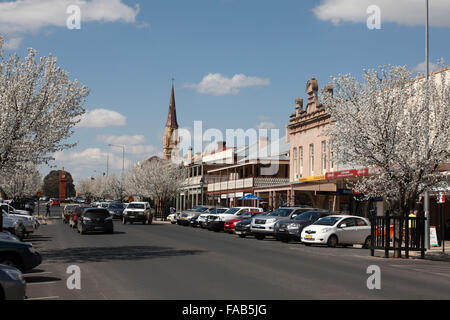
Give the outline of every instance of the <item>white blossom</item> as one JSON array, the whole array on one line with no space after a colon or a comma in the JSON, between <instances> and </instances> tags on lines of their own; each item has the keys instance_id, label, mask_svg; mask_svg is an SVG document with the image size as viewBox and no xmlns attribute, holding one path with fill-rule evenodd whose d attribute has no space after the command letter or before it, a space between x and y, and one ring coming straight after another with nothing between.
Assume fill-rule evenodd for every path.
<instances>
[{"instance_id":1,"label":"white blossom","mask_svg":"<svg viewBox=\"0 0 450 320\"><path fill-rule=\"evenodd\" d=\"M448 74L450 70L433 74L427 83L424 77L416 78L404 67L390 66L364 72L363 82L360 82L350 75L342 75L331 78L334 89L334 95L324 94L323 100L325 107L335 121L334 125L329 127L327 131L332 147L338 153L338 161L343 164L369 167L375 169L375 174L361 180L353 187L367 196L385 196L392 208L404 214L416 204L420 195L426 190L437 186L445 181L446 177L437 171L439 165L450 161L450 92ZM428 117L427 106L430 111Z\"/></svg>"}]
</instances>

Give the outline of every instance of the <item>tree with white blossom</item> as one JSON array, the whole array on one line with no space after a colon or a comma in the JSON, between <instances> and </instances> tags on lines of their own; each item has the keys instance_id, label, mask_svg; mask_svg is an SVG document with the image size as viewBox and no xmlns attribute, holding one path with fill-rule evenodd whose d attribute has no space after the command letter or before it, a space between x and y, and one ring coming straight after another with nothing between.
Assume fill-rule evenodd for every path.
<instances>
[{"instance_id":1,"label":"tree with white blossom","mask_svg":"<svg viewBox=\"0 0 450 320\"><path fill-rule=\"evenodd\" d=\"M37 191L41 188L42 184L42 176L34 164L28 163L15 170L10 171L0 176L0 187L4 192L4 196L11 199L16 198L28 197L32 197L36 195Z\"/></svg>"},{"instance_id":2,"label":"tree with white blossom","mask_svg":"<svg viewBox=\"0 0 450 320\"><path fill-rule=\"evenodd\" d=\"M438 187L447 182L447 178L438 169L441 164L450 162L450 69L445 69L432 75L428 81L423 77L416 77L404 67L390 66L364 72L362 83L349 74L330 78L334 89L334 94L323 92L323 104L334 120L334 124L327 129L326 133L330 138L331 148L337 152L339 164L369 167L374 169L374 174L360 179L353 187L368 197L384 196L391 210L404 216L415 207L421 195L427 190Z\"/></svg>"},{"instance_id":3,"label":"tree with white blossom","mask_svg":"<svg viewBox=\"0 0 450 320\"><path fill-rule=\"evenodd\" d=\"M136 164L127 174L125 178L125 188L130 195L135 195L155 200L159 205L164 215L168 214L168 204L176 197L177 193L187 178L187 172L185 168L166 160L155 157L152 158L144 162Z\"/></svg>"},{"instance_id":4,"label":"tree with white blossom","mask_svg":"<svg viewBox=\"0 0 450 320\"><path fill-rule=\"evenodd\" d=\"M79 84L77 80L71 80L68 73L58 66L57 59L52 56L37 58L37 50L29 49L26 58L22 59L16 54L5 55L3 48L3 38L0 36L0 175L5 175L30 162L35 165L48 164L53 158L53 153L75 146L67 140L73 133L73 128L80 120L81 115L85 114L84 103L90 91L84 86Z\"/></svg>"},{"instance_id":5,"label":"tree with white blossom","mask_svg":"<svg viewBox=\"0 0 450 320\"><path fill-rule=\"evenodd\" d=\"M93 189L92 194L96 197L100 199L109 199L122 201L125 197L123 184L121 180L117 178L115 174L105 176L96 178L93 182L92 189Z\"/></svg>"}]
</instances>

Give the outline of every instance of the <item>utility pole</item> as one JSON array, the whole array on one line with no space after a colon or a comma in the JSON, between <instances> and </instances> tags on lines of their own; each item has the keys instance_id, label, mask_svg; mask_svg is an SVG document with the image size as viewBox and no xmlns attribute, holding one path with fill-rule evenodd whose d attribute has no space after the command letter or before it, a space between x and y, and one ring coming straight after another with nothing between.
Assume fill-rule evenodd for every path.
<instances>
[{"instance_id":1,"label":"utility pole","mask_svg":"<svg viewBox=\"0 0 450 320\"><path fill-rule=\"evenodd\" d=\"M429 0L426 0L426 61L426 83L427 87L426 94L426 98L425 102L426 104L425 108L426 112L426 127L425 129L427 133L426 136L425 149L425 153L426 159L428 158L429 138L429 124L428 126L429 118L429 76L430 72L429 67ZM424 205L425 227L425 247L427 250L430 249L430 236L429 227L430 223L429 221L430 215L429 192L428 190L425 190L424 199Z\"/></svg>"}]
</instances>

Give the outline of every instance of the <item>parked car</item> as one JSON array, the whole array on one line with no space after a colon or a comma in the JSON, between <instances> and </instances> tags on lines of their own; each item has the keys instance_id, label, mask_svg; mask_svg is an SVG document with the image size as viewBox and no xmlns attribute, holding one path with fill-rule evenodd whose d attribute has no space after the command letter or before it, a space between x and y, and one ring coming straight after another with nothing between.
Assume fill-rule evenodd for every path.
<instances>
[{"instance_id":1,"label":"parked car","mask_svg":"<svg viewBox=\"0 0 450 320\"><path fill-rule=\"evenodd\" d=\"M122 219L123 214L125 207L123 203L117 202L108 202L106 207L105 207L111 215L112 215L113 219Z\"/></svg>"},{"instance_id":2,"label":"parked car","mask_svg":"<svg viewBox=\"0 0 450 320\"><path fill-rule=\"evenodd\" d=\"M275 237L283 242L289 242L292 240L301 241L301 233L305 227L311 225L319 219L329 215L328 211L310 211L304 212L298 215L294 219L286 220L280 220L275 224L274 229Z\"/></svg>"},{"instance_id":3,"label":"parked car","mask_svg":"<svg viewBox=\"0 0 450 320\"><path fill-rule=\"evenodd\" d=\"M199 216L198 215L193 217L190 220L190 225L194 228L195 228L199 227L198 220Z\"/></svg>"},{"instance_id":4,"label":"parked car","mask_svg":"<svg viewBox=\"0 0 450 320\"><path fill-rule=\"evenodd\" d=\"M13 234L8 231L4 230L3 232L0 232L0 240L15 241L21 242L19 241L21 241L17 236Z\"/></svg>"},{"instance_id":5,"label":"parked car","mask_svg":"<svg viewBox=\"0 0 450 320\"><path fill-rule=\"evenodd\" d=\"M8 217L8 215L4 213L2 213L3 217L3 230L8 232L14 235L21 240L25 237L26 237L26 229L22 221L16 218L10 217Z\"/></svg>"},{"instance_id":6,"label":"parked car","mask_svg":"<svg viewBox=\"0 0 450 320\"><path fill-rule=\"evenodd\" d=\"M333 215L319 219L313 224L303 229L301 236L301 240L305 245L318 244L324 244L333 247L340 245L347 245L362 244L366 248L370 247L371 239L371 227L368 219L356 216L346 215L341 215L339 216Z\"/></svg>"},{"instance_id":7,"label":"parked car","mask_svg":"<svg viewBox=\"0 0 450 320\"><path fill-rule=\"evenodd\" d=\"M32 224L33 228L33 229L37 229L40 225L40 224L37 217L35 216L30 216L27 211L22 210L18 210L7 204L2 203L4 204L0 204L0 208L11 217L17 217L21 219L22 220L27 220ZM30 234L32 231L31 229Z\"/></svg>"},{"instance_id":8,"label":"parked car","mask_svg":"<svg viewBox=\"0 0 450 320\"><path fill-rule=\"evenodd\" d=\"M264 217L259 217L253 218L251 224L250 228L256 239L261 240L265 239L266 236L275 236L274 227L276 223L281 220L289 219L293 219L300 214L304 212L311 211L319 211L323 209L308 208L306 207L282 207L273 211L268 215Z\"/></svg>"},{"instance_id":9,"label":"parked car","mask_svg":"<svg viewBox=\"0 0 450 320\"><path fill-rule=\"evenodd\" d=\"M202 213L206 213L209 212L215 208L216 207L210 206L206 206L200 205L202 206L195 206L191 209L186 210L179 213L178 216L177 220L177 224L186 226L190 225L190 221L193 217L201 215Z\"/></svg>"},{"instance_id":10,"label":"parked car","mask_svg":"<svg viewBox=\"0 0 450 320\"><path fill-rule=\"evenodd\" d=\"M223 208L221 207L217 208L217 207L205 213L202 213L197 220L200 227L204 229L205 228L207 228L208 221L208 217L211 215L212 216L226 212L230 208Z\"/></svg>"},{"instance_id":11,"label":"parked car","mask_svg":"<svg viewBox=\"0 0 450 320\"><path fill-rule=\"evenodd\" d=\"M235 219L227 220L224 225L224 231L228 233L234 233L236 224L239 222L253 218L253 217L261 215L263 212L258 211L256 212L248 212L243 214L239 217Z\"/></svg>"},{"instance_id":12,"label":"parked car","mask_svg":"<svg viewBox=\"0 0 450 320\"><path fill-rule=\"evenodd\" d=\"M50 206L60 206L61 204L60 200L55 198L51 198L49 202Z\"/></svg>"},{"instance_id":13,"label":"parked car","mask_svg":"<svg viewBox=\"0 0 450 320\"><path fill-rule=\"evenodd\" d=\"M79 207L79 205L75 204L70 204L65 206L62 212L62 220L64 224L68 224L70 222L70 218L73 213L75 208Z\"/></svg>"},{"instance_id":14,"label":"parked car","mask_svg":"<svg viewBox=\"0 0 450 320\"><path fill-rule=\"evenodd\" d=\"M26 282L23 275L21 271L16 268L4 265L0 265L0 301L5 300L9 301L16 300L24 300L26 297Z\"/></svg>"},{"instance_id":15,"label":"parked car","mask_svg":"<svg viewBox=\"0 0 450 320\"><path fill-rule=\"evenodd\" d=\"M77 225L77 230L81 235L85 234L89 232L102 232L110 234L114 234L114 227L112 218L107 209L99 208L86 208L81 215L78 220Z\"/></svg>"},{"instance_id":16,"label":"parked car","mask_svg":"<svg viewBox=\"0 0 450 320\"><path fill-rule=\"evenodd\" d=\"M23 242L11 240L6 240L0 239L0 264L5 265L16 268L23 272L28 271L36 267L42 263L42 259L40 254L35 250L31 244Z\"/></svg>"},{"instance_id":17,"label":"parked car","mask_svg":"<svg viewBox=\"0 0 450 320\"><path fill-rule=\"evenodd\" d=\"M20 215L8 214L4 211L2 211L2 214L4 221L8 222L10 229L12 224L14 229L7 230L13 232L18 232L18 236L22 239L27 237L32 233L34 232L35 228L35 227L32 220L28 219L29 217L24 216Z\"/></svg>"},{"instance_id":18,"label":"parked car","mask_svg":"<svg viewBox=\"0 0 450 320\"><path fill-rule=\"evenodd\" d=\"M135 222L140 222L143 224L152 224L154 216L154 212L155 210L151 208L150 204L147 202L130 202L126 208L123 213L122 221L123 225L128 223L132 224Z\"/></svg>"},{"instance_id":19,"label":"parked car","mask_svg":"<svg viewBox=\"0 0 450 320\"><path fill-rule=\"evenodd\" d=\"M215 232L223 231L224 229L225 222L228 220L236 219L245 214L249 212L263 212L263 208L249 207L234 207L222 213L208 216L208 224L207 226L208 230L217 231Z\"/></svg>"},{"instance_id":20,"label":"parked car","mask_svg":"<svg viewBox=\"0 0 450 320\"><path fill-rule=\"evenodd\" d=\"M235 223L234 233L236 234L240 237L243 238L247 238L245 237L253 235L251 232L250 228L251 222L253 218L251 218ZM257 216L260 218L266 216L272 212L264 212Z\"/></svg>"},{"instance_id":21,"label":"parked car","mask_svg":"<svg viewBox=\"0 0 450 320\"><path fill-rule=\"evenodd\" d=\"M171 222L171 224L176 224L176 215L177 214L173 213L168 216L167 217L167 221Z\"/></svg>"}]
</instances>

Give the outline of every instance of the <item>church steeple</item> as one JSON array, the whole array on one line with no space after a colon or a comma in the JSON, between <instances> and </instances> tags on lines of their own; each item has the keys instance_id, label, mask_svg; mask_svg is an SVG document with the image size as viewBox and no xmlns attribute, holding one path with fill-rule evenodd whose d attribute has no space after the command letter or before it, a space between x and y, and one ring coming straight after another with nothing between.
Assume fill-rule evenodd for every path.
<instances>
[{"instance_id":1,"label":"church steeple","mask_svg":"<svg viewBox=\"0 0 450 320\"><path fill-rule=\"evenodd\" d=\"M178 129L177 117L176 112L176 105L175 101L174 84L172 80L172 88L169 107L168 117L165 129L165 135L164 139L163 148L164 158L168 160L172 159L172 155L174 150L178 147L178 138L176 134L176 130Z\"/></svg>"},{"instance_id":2,"label":"church steeple","mask_svg":"<svg viewBox=\"0 0 450 320\"><path fill-rule=\"evenodd\" d=\"M174 129L178 129L178 126L176 112L175 94L174 91L174 85L172 82L172 88L170 101L169 108L168 118L166 126L168 126Z\"/></svg>"}]
</instances>

